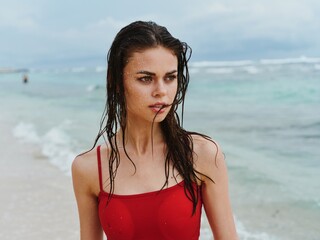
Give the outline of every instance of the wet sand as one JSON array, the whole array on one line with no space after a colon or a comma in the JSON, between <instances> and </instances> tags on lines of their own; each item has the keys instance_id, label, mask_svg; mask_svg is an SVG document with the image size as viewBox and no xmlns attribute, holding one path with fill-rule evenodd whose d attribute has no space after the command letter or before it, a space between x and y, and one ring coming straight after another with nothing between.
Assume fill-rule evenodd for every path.
<instances>
[{"instance_id":1,"label":"wet sand","mask_svg":"<svg viewBox=\"0 0 320 240\"><path fill-rule=\"evenodd\" d=\"M53 166L30 144L17 141L12 135L11 128L11 124L0 118L0 165L1 163L0 173L0 240L13 240L17 239L32 240L64 240L79 239L78 220L77 210L72 188L72 182L71 177L65 175L59 170Z\"/></svg>"}]
</instances>

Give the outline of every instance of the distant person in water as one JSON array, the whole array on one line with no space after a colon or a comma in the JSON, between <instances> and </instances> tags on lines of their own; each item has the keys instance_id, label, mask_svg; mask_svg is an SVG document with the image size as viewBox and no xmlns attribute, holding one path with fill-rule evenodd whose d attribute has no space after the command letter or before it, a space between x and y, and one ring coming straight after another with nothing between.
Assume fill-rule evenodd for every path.
<instances>
[{"instance_id":1,"label":"distant person in water","mask_svg":"<svg viewBox=\"0 0 320 240\"><path fill-rule=\"evenodd\" d=\"M24 84L28 83L29 79L28 80L28 76L29 75L25 74L23 76L23 82Z\"/></svg>"},{"instance_id":2,"label":"distant person in water","mask_svg":"<svg viewBox=\"0 0 320 240\"><path fill-rule=\"evenodd\" d=\"M107 86L107 101L99 132L92 149L77 156L72 165L73 184L79 212L81 240L103 240L103 231L109 240L198 240L200 233L201 211L204 207L215 240L238 240L229 199L227 169L221 147L209 137L199 133L187 131L182 127L177 110L180 103L182 111L189 80L189 76L187 63L191 54L191 49L187 44L173 37L166 28L155 23L136 21L123 28L116 36L108 53ZM103 136L106 142L96 147L97 141Z\"/></svg>"}]
</instances>

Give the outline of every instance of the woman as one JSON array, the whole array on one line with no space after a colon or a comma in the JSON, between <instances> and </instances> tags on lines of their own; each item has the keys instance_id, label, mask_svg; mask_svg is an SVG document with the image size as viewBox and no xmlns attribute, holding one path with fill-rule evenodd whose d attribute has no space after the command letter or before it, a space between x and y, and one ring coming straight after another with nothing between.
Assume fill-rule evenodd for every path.
<instances>
[{"instance_id":1,"label":"woman","mask_svg":"<svg viewBox=\"0 0 320 240\"><path fill-rule=\"evenodd\" d=\"M221 149L215 142L205 135L186 131L181 126L177 112L178 104L182 103L182 110L189 79L187 64L189 49L188 45L171 36L167 29L152 22L139 21L130 24L122 29L116 36L108 54L107 89L106 111L102 119L100 130L94 145L95 146L100 137L106 135L107 139L106 143L76 157L72 166L73 183L78 206L82 240L102 239L104 230L108 240L128 240L132 239L143 240L188 239L195 240L199 238L201 207L204 206L215 240L230 240L237 239L228 193L228 184L226 167Z\"/></svg>"}]
</instances>

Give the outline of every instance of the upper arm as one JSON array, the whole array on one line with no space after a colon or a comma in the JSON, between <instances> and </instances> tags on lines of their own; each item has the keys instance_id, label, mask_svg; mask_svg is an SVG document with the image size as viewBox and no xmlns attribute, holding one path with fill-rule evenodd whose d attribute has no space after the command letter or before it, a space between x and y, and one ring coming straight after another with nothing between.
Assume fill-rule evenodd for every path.
<instances>
[{"instance_id":1,"label":"upper arm","mask_svg":"<svg viewBox=\"0 0 320 240\"><path fill-rule=\"evenodd\" d=\"M98 203L97 196L94 192L91 185L90 174L90 166L88 166L89 160L82 156L78 157L74 161L72 165L72 172L73 186L78 207L79 218L80 222L80 232L81 240L102 240L103 236L98 214Z\"/></svg>"},{"instance_id":2,"label":"upper arm","mask_svg":"<svg viewBox=\"0 0 320 240\"><path fill-rule=\"evenodd\" d=\"M198 148L197 159L199 171L212 179L213 181L206 177L202 177L203 182L202 185L202 193L204 208L215 239L216 240L233 240L238 239L236 231L229 197L228 186L227 168L223 154L218 144L205 140L201 140L202 142Z\"/></svg>"}]
</instances>

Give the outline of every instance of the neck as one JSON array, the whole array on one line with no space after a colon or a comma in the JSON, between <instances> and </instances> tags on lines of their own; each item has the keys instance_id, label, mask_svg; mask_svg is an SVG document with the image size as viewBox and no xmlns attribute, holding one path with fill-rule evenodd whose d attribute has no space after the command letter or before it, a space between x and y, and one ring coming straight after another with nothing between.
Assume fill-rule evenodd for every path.
<instances>
[{"instance_id":1,"label":"neck","mask_svg":"<svg viewBox=\"0 0 320 240\"><path fill-rule=\"evenodd\" d=\"M125 130L124 138L124 143L127 150L134 151L135 155L139 156L144 155L152 151L153 146L156 146L164 142L163 137L162 131L159 123L149 124L133 124L128 121ZM118 136L119 142L122 147L123 132L119 130Z\"/></svg>"}]
</instances>

